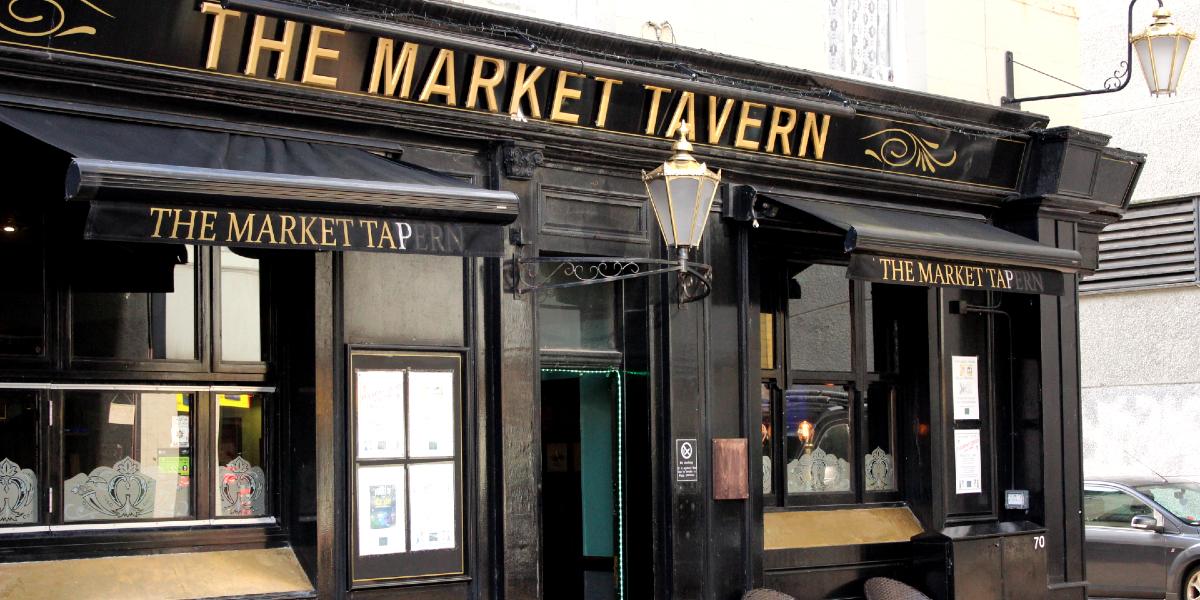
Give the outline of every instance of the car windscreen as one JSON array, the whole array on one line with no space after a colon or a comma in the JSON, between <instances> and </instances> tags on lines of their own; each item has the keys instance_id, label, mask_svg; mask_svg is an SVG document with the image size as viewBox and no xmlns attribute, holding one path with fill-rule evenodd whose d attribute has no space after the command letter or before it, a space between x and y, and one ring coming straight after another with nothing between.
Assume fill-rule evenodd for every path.
<instances>
[{"instance_id":1,"label":"car windscreen","mask_svg":"<svg viewBox=\"0 0 1200 600\"><path fill-rule=\"evenodd\" d=\"M1190 525L1200 525L1200 484L1184 482L1177 483L1166 483L1137 486L1135 489L1149 497L1169 512Z\"/></svg>"}]
</instances>

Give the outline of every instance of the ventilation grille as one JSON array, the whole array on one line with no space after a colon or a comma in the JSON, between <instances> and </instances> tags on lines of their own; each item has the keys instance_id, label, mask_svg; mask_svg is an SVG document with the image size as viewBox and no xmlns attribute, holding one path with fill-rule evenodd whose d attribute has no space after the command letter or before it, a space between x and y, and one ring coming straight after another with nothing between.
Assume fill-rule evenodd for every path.
<instances>
[{"instance_id":1,"label":"ventilation grille","mask_svg":"<svg viewBox=\"0 0 1200 600\"><path fill-rule=\"evenodd\" d=\"M1080 283L1080 292L1087 292L1150 287L1197 282L1196 223L1198 199L1190 198L1132 206L1121 220L1105 228L1099 235L1099 269Z\"/></svg>"}]
</instances>

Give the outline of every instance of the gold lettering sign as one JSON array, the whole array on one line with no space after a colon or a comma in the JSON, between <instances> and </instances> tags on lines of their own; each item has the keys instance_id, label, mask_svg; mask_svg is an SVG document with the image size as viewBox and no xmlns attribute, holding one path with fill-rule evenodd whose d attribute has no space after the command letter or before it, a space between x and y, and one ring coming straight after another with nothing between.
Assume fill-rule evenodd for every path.
<instances>
[{"instance_id":1,"label":"gold lettering sign","mask_svg":"<svg viewBox=\"0 0 1200 600\"><path fill-rule=\"evenodd\" d=\"M478 55L379 36L372 38L366 53L346 51L349 35L342 30L229 10L212 1L199 3L198 11L209 21L203 65L209 71L226 72L235 67L244 75L286 80L305 85L412 102L496 113L504 108L513 118L542 120L571 125L585 124L603 130L611 129L613 99L625 82L613 78ZM689 139L696 141L703 136L696 120L707 115L707 143L785 156L823 160L831 124L831 116L745 100L737 100L642 83L643 106L636 133L673 139L687 121ZM369 57L359 89L347 89L337 74L347 72L339 63L344 55ZM279 233L285 239L306 233L295 224L281 222ZM243 65L222 64L222 56L229 60L236 46ZM460 102L459 83L465 83L465 102ZM378 230L379 243L390 243L382 229ZM634 133L627 127L613 131ZM626 107L632 99L625 96Z\"/></svg>"},{"instance_id":2,"label":"gold lettering sign","mask_svg":"<svg viewBox=\"0 0 1200 600\"><path fill-rule=\"evenodd\" d=\"M1056 273L1011 267L978 265L962 263L912 258L855 255L851 260L849 273L852 278L908 285L939 286L1014 292L1056 294L1061 293L1062 277Z\"/></svg>"},{"instance_id":3,"label":"gold lettering sign","mask_svg":"<svg viewBox=\"0 0 1200 600\"><path fill-rule=\"evenodd\" d=\"M183 242L238 246L267 246L323 249L354 248L408 252L454 254L463 252L467 242L462 224L368 218L354 218L261 211L193 209L150 206L138 210L140 217L131 222L146 224L144 233L130 232L104 239L155 239L167 242ZM130 219L123 219L124 227L130 227Z\"/></svg>"},{"instance_id":4,"label":"gold lettering sign","mask_svg":"<svg viewBox=\"0 0 1200 600\"><path fill-rule=\"evenodd\" d=\"M420 127L442 120L450 127L475 135L495 135L494 128L512 129L517 138L525 133L574 135L577 127L628 137L675 138L686 121L692 142L757 157L809 162L1008 190L1015 189L1028 145L1023 133L968 133L922 121L900 120L864 104L855 115L837 108L836 96L821 88L773 91L765 86L730 84L753 93L710 91L700 84L722 84L721 73L697 73L693 83L680 74L665 79L652 69L640 74L632 65L622 75L584 60L567 62L565 55L513 55L475 45L470 50L452 41L366 31L329 22L313 23L225 7L217 0L157 0L153 2L109 3L101 13L63 4L66 15L52 23L25 23L0 31L0 45L30 49L57 57L77 56L108 61L119 78L132 75L120 66L147 65L183 72L207 71L215 95L224 96L253 80L255 102L287 102L304 96L304 107L328 106L332 116L368 115L381 126ZM303 235L303 225L274 222L265 227L257 218L251 229L281 239ZM787 100L772 101L773 97L811 98L819 104L797 106ZM174 225L174 214L163 216L163 231ZM145 31L171 31L171 36L144 35ZM137 86L154 86L152 79L138 79ZM188 214L183 213L180 227L186 232ZM479 124L490 131L473 131Z\"/></svg>"}]
</instances>

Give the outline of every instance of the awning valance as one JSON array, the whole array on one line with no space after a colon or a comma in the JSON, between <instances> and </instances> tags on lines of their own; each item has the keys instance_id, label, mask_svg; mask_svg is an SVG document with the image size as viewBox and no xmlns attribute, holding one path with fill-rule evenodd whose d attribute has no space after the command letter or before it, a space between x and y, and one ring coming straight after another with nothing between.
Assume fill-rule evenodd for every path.
<instances>
[{"instance_id":1,"label":"awning valance","mask_svg":"<svg viewBox=\"0 0 1200 600\"><path fill-rule=\"evenodd\" d=\"M518 199L513 193L477 188L445 175L348 146L104 118L0 105L0 122L71 156L66 179L66 199L91 201L87 235L99 239L223 244L235 246L392 251L443 254L500 254L503 239L500 225L512 222L518 214Z\"/></svg>"},{"instance_id":2,"label":"awning valance","mask_svg":"<svg viewBox=\"0 0 1200 600\"><path fill-rule=\"evenodd\" d=\"M1075 273L1083 261L1077 251L1051 247L994 226L980 218L936 215L898 209L844 204L781 195L759 194L760 198L797 210L845 232L844 250L851 255L850 277L894 283L959 287L1021 292L1056 294L1062 293L1062 273Z\"/></svg>"}]
</instances>

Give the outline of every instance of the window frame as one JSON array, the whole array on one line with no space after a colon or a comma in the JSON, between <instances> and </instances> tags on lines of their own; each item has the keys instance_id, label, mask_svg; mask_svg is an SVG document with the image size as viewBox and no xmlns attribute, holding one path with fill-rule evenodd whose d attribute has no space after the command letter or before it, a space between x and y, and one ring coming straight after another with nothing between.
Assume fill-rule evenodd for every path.
<instances>
[{"instance_id":1,"label":"window frame","mask_svg":"<svg viewBox=\"0 0 1200 600\"><path fill-rule=\"evenodd\" d=\"M74 305L76 293L68 280L61 281L59 310L62 325L58 340L63 362L67 370L92 371L134 371L152 373L170 372L185 373L204 373L210 371L212 341L211 332L211 279L208 275L209 252L206 246L193 245L194 309L194 359L126 359L111 357L97 357L77 355L75 351L74 318Z\"/></svg>"},{"instance_id":2,"label":"window frame","mask_svg":"<svg viewBox=\"0 0 1200 600\"><path fill-rule=\"evenodd\" d=\"M788 287L799 265L822 265L846 268L846 263L821 259L791 260L764 265L763 275L760 279L760 313L772 314L771 346L774 350L775 363L769 369L760 361L760 384L771 386L771 435L770 446L772 494L764 494L758 489L765 511L803 508L826 508L875 504L892 504L902 501L902 486L897 428L897 401L890 400L888 431L893 468L893 489L888 491L866 491L865 486L863 451L869 443L864 400L871 386L876 383L893 384L893 374L868 371L866 336L874 336L873 323L867 323L866 290L872 283L848 278L851 371L822 371L791 369L791 340ZM850 464L850 491L834 492L787 493L786 433L785 394L792 386L833 384L846 386L848 395L849 446L847 460ZM874 366L878 369L883 367L877 359Z\"/></svg>"},{"instance_id":3,"label":"window frame","mask_svg":"<svg viewBox=\"0 0 1200 600\"><path fill-rule=\"evenodd\" d=\"M278 449L282 433L278 431L277 389L270 385L276 315L270 284L274 269L263 259L260 298L264 361L219 363L219 310L220 300L218 247L193 245L195 360L165 359L134 360L74 355L72 308L75 298L63 259L43 239L36 247L43 257L42 271L45 342L44 356L0 355L0 390L34 391L38 396L39 418L34 435L38 445L37 464L19 467L34 469L38 484L36 524L0 524L0 540L18 540L22 534L51 536L40 539L48 548L62 542L53 532L68 532L75 537L85 530L94 530L97 536L111 530L138 529L150 535L180 527L239 526L259 525L279 529L284 503L279 487L280 465L287 459ZM65 521L65 481L77 473L65 472L64 419L68 394L74 391L178 392L194 394L195 400L190 415L190 515L179 517L153 517L138 519ZM266 485L265 516L221 516L217 507L217 473L222 466L216 453L218 426L217 393L250 392L263 401L263 465ZM86 473L97 467L114 465L90 465Z\"/></svg>"},{"instance_id":4,"label":"window frame","mask_svg":"<svg viewBox=\"0 0 1200 600\"><path fill-rule=\"evenodd\" d=\"M37 429L39 450L35 466L20 465L35 470L38 483L38 517L35 523L0 525L0 541L11 535L32 532L74 532L86 530L109 530L140 529L163 530L171 528L222 525L276 524L279 513L277 470L273 464L279 459L278 436L273 425L275 388L261 386L103 384L0 383L0 391L33 392L38 398L40 420ZM189 502L192 514L184 516L66 521L65 515L66 481L76 475L66 469L65 426L66 407L67 395L74 392L185 393L194 395L195 402L190 411L189 438ZM262 429L264 453L263 467L266 483L265 516L219 516L217 505L217 473L221 465L217 453L217 397L220 393L254 393L264 404ZM79 473L87 474L97 467L110 465L95 465Z\"/></svg>"}]
</instances>

